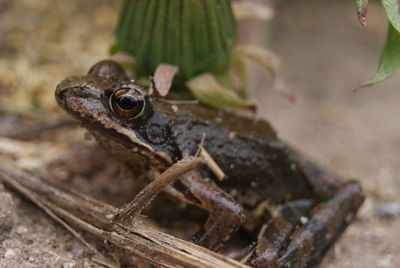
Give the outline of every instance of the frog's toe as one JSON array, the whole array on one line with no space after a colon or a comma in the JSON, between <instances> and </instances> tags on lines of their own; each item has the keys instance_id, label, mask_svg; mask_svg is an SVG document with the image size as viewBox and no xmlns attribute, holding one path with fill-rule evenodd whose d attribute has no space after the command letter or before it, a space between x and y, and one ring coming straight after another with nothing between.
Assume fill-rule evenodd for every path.
<instances>
[{"instance_id":1,"label":"frog's toe","mask_svg":"<svg viewBox=\"0 0 400 268\"><path fill-rule=\"evenodd\" d=\"M300 224L307 216L312 208L316 204L311 200L297 200L288 203L275 210L273 219L268 222L261 230L258 237L258 242L251 256L247 261L247 263L255 267L270 267L279 257L279 253L286 244L289 237L294 230L296 226Z\"/></svg>"}]
</instances>

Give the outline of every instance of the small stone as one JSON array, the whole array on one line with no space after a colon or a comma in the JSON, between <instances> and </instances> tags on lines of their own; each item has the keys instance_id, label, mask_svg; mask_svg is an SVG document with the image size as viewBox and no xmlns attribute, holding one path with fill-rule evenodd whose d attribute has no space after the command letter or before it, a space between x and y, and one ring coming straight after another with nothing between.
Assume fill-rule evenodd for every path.
<instances>
[{"instance_id":1,"label":"small stone","mask_svg":"<svg viewBox=\"0 0 400 268\"><path fill-rule=\"evenodd\" d=\"M108 219L113 219L115 216L115 214L107 214L106 217Z\"/></svg>"},{"instance_id":2,"label":"small stone","mask_svg":"<svg viewBox=\"0 0 400 268\"><path fill-rule=\"evenodd\" d=\"M381 260L379 260L378 265L379 263L379 267L394 267L393 264L392 257L391 255L387 255Z\"/></svg>"},{"instance_id":3,"label":"small stone","mask_svg":"<svg viewBox=\"0 0 400 268\"><path fill-rule=\"evenodd\" d=\"M12 249L7 249L5 252L4 257L7 259L12 259L16 257L16 254L14 250Z\"/></svg>"},{"instance_id":4,"label":"small stone","mask_svg":"<svg viewBox=\"0 0 400 268\"><path fill-rule=\"evenodd\" d=\"M178 110L178 106L174 105L171 106L171 107L174 112L176 113Z\"/></svg>"},{"instance_id":5,"label":"small stone","mask_svg":"<svg viewBox=\"0 0 400 268\"><path fill-rule=\"evenodd\" d=\"M74 268L75 267L75 263L64 263L63 266L63 268Z\"/></svg>"},{"instance_id":6,"label":"small stone","mask_svg":"<svg viewBox=\"0 0 400 268\"><path fill-rule=\"evenodd\" d=\"M76 255L82 255L84 253L85 249L86 248L81 245L77 245L72 248L72 252Z\"/></svg>"},{"instance_id":7,"label":"small stone","mask_svg":"<svg viewBox=\"0 0 400 268\"><path fill-rule=\"evenodd\" d=\"M386 217L390 218L399 217L400 215L400 202L381 202L377 207L377 212L380 217Z\"/></svg>"},{"instance_id":8,"label":"small stone","mask_svg":"<svg viewBox=\"0 0 400 268\"><path fill-rule=\"evenodd\" d=\"M16 229L17 234L21 234L20 235L24 234L28 232L28 228L27 227L23 225L19 225Z\"/></svg>"},{"instance_id":9,"label":"small stone","mask_svg":"<svg viewBox=\"0 0 400 268\"><path fill-rule=\"evenodd\" d=\"M232 132L229 132L228 136L228 140L233 140L236 136L237 135L236 132L230 131Z\"/></svg>"},{"instance_id":10,"label":"small stone","mask_svg":"<svg viewBox=\"0 0 400 268\"><path fill-rule=\"evenodd\" d=\"M74 257L72 253L67 253L66 252L65 257L69 259L73 259L73 257Z\"/></svg>"},{"instance_id":11,"label":"small stone","mask_svg":"<svg viewBox=\"0 0 400 268\"><path fill-rule=\"evenodd\" d=\"M307 224L308 222L308 218L303 216L299 218L301 219L300 220L303 225Z\"/></svg>"}]
</instances>

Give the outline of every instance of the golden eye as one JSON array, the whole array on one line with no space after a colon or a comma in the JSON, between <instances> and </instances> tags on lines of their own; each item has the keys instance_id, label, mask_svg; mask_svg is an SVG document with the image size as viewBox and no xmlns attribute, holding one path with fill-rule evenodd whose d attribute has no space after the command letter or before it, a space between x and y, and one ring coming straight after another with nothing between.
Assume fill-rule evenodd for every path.
<instances>
[{"instance_id":1,"label":"golden eye","mask_svg":"<svg viewBox=\"0 0 400 268\"><path fill-rule=\"evenodd\" d=\"M127 119L131 120L136 119L142 115L145 111L146 101L145 97L143 93L135 89L126 88L122 88L114 91L110 98L110 107L113 112L118 116Z\"/></svg>"}]
</instances>

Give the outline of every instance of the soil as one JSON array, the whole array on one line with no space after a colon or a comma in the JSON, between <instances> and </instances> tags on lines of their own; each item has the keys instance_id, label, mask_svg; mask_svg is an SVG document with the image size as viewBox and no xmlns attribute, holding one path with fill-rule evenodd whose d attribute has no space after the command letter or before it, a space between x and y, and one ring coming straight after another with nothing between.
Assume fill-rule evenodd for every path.
<instances>
[{"instance_id":1,"label":"soil","mask_svg":"<svg viewBox=\"0 0 400 268\"><path fill-rule=\"evenodd\" d=\"M368 197L355 221L329 252L320 267L400 267L400 159L398 155L400 148L400 121L398 103L400 104L399 75L395 75L386 81L371 87L354 91L352 90L372 76L376 69L380 51L384 42L387 23L382 9L378 1L370 1L367 26L363 29L357 21L352 1L305 0L301 1L283 1L277 7L277 17L266 25L257 24L258 30L257 41L265 44L281 58L281 72L286 88L296 94L296 103L291 103L271 90L261 70L256 68L251 82L252 98L257 100L260 108L259 116L269 120L278 131L281 138L327 168L347 178L356 178L362 185ZM20 115L56 122L66 116L57 106L53 97L55 85L68 74L84 74L93 63L106 57L108 49L113 39L112 33L116 20L118 0L59 1L43 0L1 0L0 5L0 97L1 133L7 133L19 121L9 114ZM87 259L84 247L66 231L33 205L7 189L0 186L0 267L61 267L66 268L99 266ZM76 131L61 138L83 139L83 132ZM34 165L27 156L24 163L28 165Z\"/></svg>"}]
</instances>

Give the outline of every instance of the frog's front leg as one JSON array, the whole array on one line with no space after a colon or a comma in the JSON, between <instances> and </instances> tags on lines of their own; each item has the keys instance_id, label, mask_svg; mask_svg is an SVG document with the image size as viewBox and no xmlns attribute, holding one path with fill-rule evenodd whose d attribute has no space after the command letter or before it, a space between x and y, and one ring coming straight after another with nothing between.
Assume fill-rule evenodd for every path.
<instances>
[{"instance_id":1,"label":"frog's front leg","mask_svg":"<svg viewBox=\"0 0 400 268\"><path fill-rule=\"evenodd\" d=\"M205 247L216 251L220 250L223 245L223 243L230 239L244 220L243 208L235 200L216 185L209 180L201 178L198 172L194 171L186 175L182 182L188 189L191 195L200 202L201 206L209 212L209 216L207 220L198 232L194 235L193 240L195 243Z\"/></svg>"},{"instance_id":2,"label":"frog's front leg","mask_svg":"<svg viewBox=\"0 0 400 268\"><path fill-rule=\"evenodd\" d=\"M124 222L131 219L142 211L154 198L160 191L167 190L170 184L179 179L185 188L180 197L176 194L175 196L187 202L198 206L208 211L209 216L206 222L202 227L200 231L195 234L193 239L195 243L213 250L219 250L226 241L233 235L244 220L243 208L231 197L221 189L209 180L202 178L199 171L195 169L202 161L200 158L192 157L186 157L174 164L138 193L133 200L117 213L114 218L115 222Z\"/></svg>"},{"instance_id":3,"label":"frog's front leg","mask_svg":"<svg viewBox=\"0 0 400 268\"><path fill-rule=\"evenodd\" d=\"M322 171L312 164L303 162L301 165L302 170L317 195L323 200L314 207L306 218L300 214L302 221L298 220L297 229L293 225L293 221L288 220L280 216L276 217L269 225L263 235L259 237L259 241L253 254L247 262L252 266L261 268L268 267L306 267L314 265L318 263L326 251L340 235L348 224L352 221L356 212L363 202L364 198L360 185L356 182L351 181L343 183L332 175ZM267 229L277 230L277 233L271 236ZM283 248L282 245L288 245Z\"/></svg>"}]
</instances>

